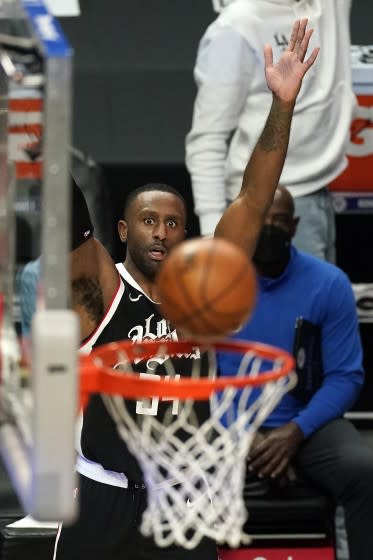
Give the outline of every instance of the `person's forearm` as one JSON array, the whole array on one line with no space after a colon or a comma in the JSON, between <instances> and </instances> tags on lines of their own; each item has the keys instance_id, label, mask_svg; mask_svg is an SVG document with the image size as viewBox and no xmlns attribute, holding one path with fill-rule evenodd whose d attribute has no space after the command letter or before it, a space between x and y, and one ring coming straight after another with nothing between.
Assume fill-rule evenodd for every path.
<instances>
[{"instance_id":1,"label":"person's forearm","mask_svg":"<svg viewBox=\"0 0 373 560\"><path fill-rule=\"evenodd\" d=\"M202 235L212 234L226 207L226 196L225 173L230 140L239 123L250 89L251 80L256 70L256 61L248 42L236 31L230 27L223 27L216 32L212 39L201 43L200 50L195 70L195 74L198 86L198 92L194 105L192 128L186 139L186 164L191 177L195 212L199 218Z\"/></svg>"},{"instance_id":2,"label":"person's forearm","mask_svg":"<svg viewBox=\"0 0 373 560\"><path fill-rule=\"evenodd\" d=\"M274 97L270 112L264 128L245 170L239 195L230 205L219 222L215 230L215 237L223 237L232 241L242 247L247 253L250 259L254 251L258 234L273 200L275 191L278 184L285 159L289 140L291 120L295 103L284 103Z\"/></svg>"},{"instance_id":3,"label":"person's forearm","mask_svg":"<svg viewBox=\"0 0 373 560\"><path fill-rule=\"evenodd\" d=\"M223 237L232 241L244 249L250 259L255 251L258 236L269 208L272 203L286 157L289 140L291 121L296 100L300 90L303 78L318 56L319 49L315 48L306 60L305 57L313 29L307 29L308 19L304 19L295 21L288 47L278 62L274 65L272 48L268 44L264 46L265 71L268 88L273 92L273 100L269 115L262 133L252 154L244 173L241 190L238 196L230 205L217 225L215 232L215 237Z\"/></svg>"},{"instance_id":4,"label":"person's forearm","mask_svg":"<svg viewBox=\"0 0 373 560\"><path fill-rule=\"evenodd\" d=\"M187 165L191 176L191 180L194 203L194 210L200 221L200 229L202 235L209 235L213 233L217 223L221 217L226 207L225 178L225 163L227 152L227 144L225 135L211 134L207 132L205 134L193 135L189 135L187 146Z\"/></svg>"},{"instance_id":5,"label":"person's forearm","mask_svg":"<svg viewBox=\"0 0 373 560\"><path fill-rule=\"evenodd\" d=\"M274 97L269 115L264 128L245 170L242 183L241 191L239 196L247 198L251 206L255 206L262 215L265 215L273 200L274 194L280 178L287 152L290 133L291 121L295 103L286 103L281 101Z\"/></svg>"},{"instance_id":6,"label":"person's forearm","mask_svg":"<svg viewBox=\"0 0 373 560\"><path fill-rule=\"evenodd\" d=\"M363 381L363 377L361 372L351 372L350 374L328 380L315 394L306 407L293 420L299 427L307 438L308 437L327 423L335 419L343 416L352 406L356 400L360 391Z\"/></svg>"}]
</instances>

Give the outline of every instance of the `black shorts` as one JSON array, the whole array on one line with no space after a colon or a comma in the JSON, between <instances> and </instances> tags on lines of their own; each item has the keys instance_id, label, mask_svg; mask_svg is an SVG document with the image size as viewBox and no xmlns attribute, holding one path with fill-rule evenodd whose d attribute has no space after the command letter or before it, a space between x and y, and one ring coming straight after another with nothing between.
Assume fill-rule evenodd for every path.
<instances>
[{"instance_id":1,"label":"black shorts","mask_svg":"<svg viewBox=\"0 0 373 560\"><path fill-rule=\"evenodd\" d=\"M174 546L163 548L158 547L151 538L146 538L140 533L139 528L142 514L146 506L146 489L132 487L125 489L96 482L80 475L80 487L79 491L80 511L79 519L73 526L63 527L56 544L56 560L218 560L216 542L206 538L193 550L189 550Z\"/></svg>"}]
</instances>

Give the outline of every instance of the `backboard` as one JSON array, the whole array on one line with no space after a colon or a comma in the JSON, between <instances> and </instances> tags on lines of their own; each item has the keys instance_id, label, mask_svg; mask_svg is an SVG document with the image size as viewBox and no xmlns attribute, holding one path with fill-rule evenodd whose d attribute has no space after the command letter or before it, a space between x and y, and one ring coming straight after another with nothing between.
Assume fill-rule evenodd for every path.
<instances>
[{"instance_id":1,"label":"backboard","mask_svg":"<svg viewBox=\"0 0 373 560\"><path fill-rule=\"evenodd\" d=\"M77 318L69 309L70 186L69 173L70 161L72 51L58 23L48 11L42 0L0 0L0 345L1 402L0 407L0 452L13 484L26 511L41 520L73 520L76 510L73 499L75 484L74 465L75 461L74 438L76 415L76 378L78 335ZM25 318L29 315L36 308L31 330ZM22 349L27 348L26 356L21 359Z\"/></svg>"}]
</instances>

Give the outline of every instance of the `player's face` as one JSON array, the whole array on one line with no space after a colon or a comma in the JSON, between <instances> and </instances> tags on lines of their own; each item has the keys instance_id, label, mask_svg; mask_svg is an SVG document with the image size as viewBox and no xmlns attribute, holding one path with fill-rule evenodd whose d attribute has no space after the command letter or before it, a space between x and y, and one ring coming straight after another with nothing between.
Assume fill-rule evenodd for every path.
<instances>
[{"instance_id":1,"label":"player's face","mask_svg":"<svg viewBox=\"0 0 373 560\"><path fill-rule=\"evenodd\" d=\"M184 240L185 236L186 217L185 208L182 201L175 195L171 193L158 191L148 191L140 194L134 201L131 206L128 220L126 224L127 252L127 260L148 278L153 280L162 262L174 246Z\"/></svg>"}]
</instances>

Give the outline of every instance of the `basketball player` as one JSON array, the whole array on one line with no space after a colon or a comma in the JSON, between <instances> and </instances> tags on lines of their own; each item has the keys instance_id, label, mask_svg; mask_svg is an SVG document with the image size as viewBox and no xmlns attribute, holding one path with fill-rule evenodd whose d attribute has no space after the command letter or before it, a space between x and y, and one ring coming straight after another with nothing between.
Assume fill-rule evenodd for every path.
<instances>
[{"instance_id":1,"label":"basketball player","mask_svg":"<svg viewBox=\"0 0 373 560\"><path fill-rule=\"evenodd\" d=\"M186 206L180 195L170 187L152 184L138 190L128 197L123 219L119 223L119 233L122 241L127 243L127 255L124 265L118 265L122 280L110 258L101 245L92 237L72 253L74 305L82 319L82 352L89 352L93 346L125 338L135 341L146 339L174 338L178 336L165 319L159 315L154 281L160 265L172 247L184 240L186 223ZM80 477L80 518L74 526L64 528L57 538L55 555L57 559L118 560L217 560L216 544L206 537L193 551L174 546L159 549L151 538L144 538L138 528L146 503L146 490L141 469L117 433L114 422L108 414L99 395L94 395L90 400L83 419L77 466ZM227 210L216 228L215 236L226 238L242 247L252 256L255 247L257 236L274 195L286 155L293 109L304 75L316 60L318 48L305 60L312 30L307 30L307 20L295 22L289 47L277 64L273 64L271 47L265 46L265 69L268 86L273 91L273 102L265 127L244 173L241 192ZM152 414L162 412L155 398L153 403L139 401L132 406L134 414ZM179 371L188 376L194 360L200 359L197 349L177 365ZM199 414L208 414L208 408L202 402Z\"/></svg>"}]
</instances>

